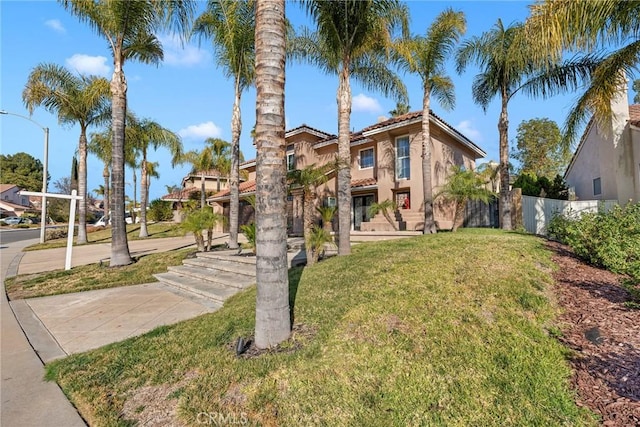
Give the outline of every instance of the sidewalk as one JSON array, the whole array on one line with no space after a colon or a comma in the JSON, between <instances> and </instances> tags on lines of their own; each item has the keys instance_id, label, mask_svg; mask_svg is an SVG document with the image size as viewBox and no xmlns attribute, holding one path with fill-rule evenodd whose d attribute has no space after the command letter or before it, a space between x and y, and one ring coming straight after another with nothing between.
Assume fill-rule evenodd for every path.
<instances>
[{"instance_id":1,"label":"sidewalk","mask_svg":"<svg viewBox=\"0 0 640 427\"><path fill-rule=\"evenodd\" d=\"M66 247L21 253L22 248L37 243L37 239L2 245L0 249L2 290L0 335L1 388L0 425L4 427L57 426L73 427L86 425L55 382L45 382L43 364L55 359L141 334L158 326L192 318L217 308L205 301L173 291L157 283L8 302L4 288L4 278L16 275L63 269ZM194 245L193 236L129 241L129 247L132 256L175 249ZM110 244L95 244L73 248L72 266L95 263L110 258ZM224 242L227 236L220 234L216 239L218 243Z\"/></svg>"},{"instance_id":2,"label":"sidewalk","mask_svg":"<svg viewBox=\"0 0 640 427\"><path fill-rule=\"evenodd\" d=\"M22 247L38 242L33 240L5 245L0 249L1 267L0 273L3 286L1 298L1 331L0 350L1 370L0 397L1 401L0 414L0 424L4 427L58 426L73 427L86 425L75 409L66 398L56 383L43 381L44 372L43 365L27 340L10 307L4 291L4 281L7 276L14 275L17 267L14 258L19 255Z\"/></svg>"}]
</instances>

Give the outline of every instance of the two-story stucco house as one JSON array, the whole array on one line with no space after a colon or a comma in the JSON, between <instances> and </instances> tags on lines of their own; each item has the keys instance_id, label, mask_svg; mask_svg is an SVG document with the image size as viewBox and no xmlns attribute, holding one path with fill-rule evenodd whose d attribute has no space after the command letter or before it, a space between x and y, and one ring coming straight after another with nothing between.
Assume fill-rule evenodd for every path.
<instances>
[{"instance_id":1,"label":"two-story stucco house","mask_svg":"<svg viewBox=\"0 0 640 427\"><path fill-rule=\"evenodd\" d=\"M395 215L399 226L407 230L423 230L423 198L421 156L421 129L422 111L410 113L379 122L351 135L351 221L353 230L370 231L388 231L393 229L381 214L371 219L368 211L371 204L389 199L395 201L399 208ZM454 164L473 169L477 159L485 157L486 153L470 140L431 112L430 117L432 145L432 179L435 194L437 187L444 183ZM287 147L287 166L289 170L302 169L312 164L319 166L333 161L337 153L337 136L303 125L285 132ZM301 190L293 189L289 197L288 214L289 233L302 234L303 203ZM331 172L327 177L327 182L316 189L316 206L331 206L336 204L337 176ZM248 172L248 179L240 185L240 198L255 193L255 161L243 163L242 168ZM439 228L451 228L453 217L448 206L436 204L433 215ZM208 199L218 211L228 215L229 191L225 189ZM241 224L252 220L250 205L241 202Z\"/></svg>"},{"instance_id":2,"label":"two-story stucco house","mask_svg":"<svg viewBox=\"0 0 640 427\"><path fill-rule=\"evenodd\" d=\"M589 122L571 161L565 173L565 179L572 192L578 200L616 200L621 204L625 204L630 200L636 202L640 201L640 104L629 105L626 87L612 101L612 108L614 115L606 129L600 129L593 119Z\"/></svg>"},{"instance_id":3,"label":"two-story stucco house","mask_svg":"<svg viewBox=\"0 0 640 427\"><path fill-rule=\"evenodd\" d=\"M17 185L11 184L0 184L0 209L3 214L7 216L21 216L26 211L31 210L29 199L29 196L21 195L19 193L21 189Z\"/></svg>"}]
</instances>

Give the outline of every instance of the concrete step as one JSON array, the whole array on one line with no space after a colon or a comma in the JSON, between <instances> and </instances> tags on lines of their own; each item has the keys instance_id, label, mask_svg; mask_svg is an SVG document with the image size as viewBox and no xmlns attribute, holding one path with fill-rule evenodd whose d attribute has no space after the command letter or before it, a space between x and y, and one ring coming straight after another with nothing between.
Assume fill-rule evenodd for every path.
<instances>
[{"instance_id":1,"label":"concrete step","mask_svg":"<svg viewBox=\"0 0 640 427\"><path fill-rule=\"evenodd\" d=\"M256 281L254 276L234 273L227 271L216 271L206 268L197 267L186 265L180 266L169 266L167 271L188 277L192 277L200 280L213 282L223 286L233 287L243 289L255 284Z\"/></svg>"},{"instance_id":2,"label":"concrete step","mask_svg":"<svg viewBox=\"0 0 640 427\"><path fill-rule=\"evenodd\" d=\"M255 262L254 264L242 262L237 262L234 260L220 259L216 258L202 257L199 256L195 258L190 258L183 260L183 265L193 267L201 268L210 270L209 274L216 274L224 272L253 277L255 281L256 272Z\"/></svg>"},{"instance_id":3,"label":"concrete step","mask_svg":"<svg viewBox=\"0 0 640 427\"><path fill-rule=\"evenodd\" d=\"M222 305L226 299L239 292L241 289L234 287L229 287L213 282L179 274L172 272L154 274L154 277L163 283L214 301Z\"/></svg>"},{"instance_id":4,"label":"concrete step","mask_svg":"<svg viewBox=\"0 0 640 427\"><path fill-rule=\"evenodd\" d=\"M198 258L233 262L241 264L249 264L256 265L256 257L253 255L246 252L242 252L238 255L238 251L214 251L212 252L197 252L196 257Z\"/></svg>"}]
</instances>

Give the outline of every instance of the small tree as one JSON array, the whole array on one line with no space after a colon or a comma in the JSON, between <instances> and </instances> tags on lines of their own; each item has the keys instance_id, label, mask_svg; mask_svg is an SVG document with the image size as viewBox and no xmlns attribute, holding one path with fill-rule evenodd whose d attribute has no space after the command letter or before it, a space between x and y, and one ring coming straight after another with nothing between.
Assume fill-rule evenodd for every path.
<instances>
[{"instance_id":1,"label":"small tree","mask_svg":"<svg viewBox=\"0 0 640 427\"><path fill-rule=\"evenodd\" d=\"M325 231L327 230L316 225L313 225L309 236L309 240L306 244L309 249L307 252L307 265L312 265L318 262L318 260L321 254L324 253L324 249L326 244L335 244L332 237L329 232ZM308 258L311 257L312 259Z\"/></svg>"},{"instance_id":2,"label":"small tree","mask_svg":"<svg viewBox=\"0 0 640 427\"><path fill-rule=\"evenodd\" d=\"M328 233L331 233L333 230L333 226L332 222L334 217L337 210L336 206L321 206L316 208L317 212L319 213L321 217L324 230Z\"/></svg>"},{"instance_id":3,"label":"small tree","mask_svg":"<svg viewBox=\"0 0 640 427\"><path fill-rule=\"evenodd\" d=\"M434 199L441 198L447 202L453 202L454 206L454 216L453 225L451 231L456 232L460 224L466 203L470 200L479 200L487 203L494 194L485 188L483 179L474 170L466 170L456 165L446 183L440 188Z\"/></svg>"},{"instance_id":4,"label":"small tree","mask_svg":"<svg viewBox=\"0 0 640 427\"><path fill-rule=\"evenodd\" d=\"M374 203L368 208L368 212L371 217L377 215L380 211L385 218L391 225L395 231L398 231L398 227L395 221L391 218L390 211L394 211L398 209L396 203L388 199L378 203Z\"/></svg>"},{"instance_id":5,"label":"small tree","mask_svg":"<svg viewBox=\"0 0 640 427\"><path fill-rule=\"evenodd\" d=\"M194 235L198 251L203 252L211 248L211 231L216 224L222 221L222 216L213 212L212 208L206 207L191 212L186 216L180 225L184 235L191 231ZM208 230L208 239L207 246L205 249L205 244L203 230Z\"/></svg>"}]
</instances>

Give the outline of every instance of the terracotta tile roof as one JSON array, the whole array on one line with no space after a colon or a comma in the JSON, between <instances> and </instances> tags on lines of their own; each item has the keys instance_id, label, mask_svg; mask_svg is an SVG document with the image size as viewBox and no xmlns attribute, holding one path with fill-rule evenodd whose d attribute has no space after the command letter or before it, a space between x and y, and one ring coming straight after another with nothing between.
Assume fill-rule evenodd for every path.
<instances>
[{"instance_id":1,"label":"terracotta tile roof","mask_svg":"<svg viewBox=\"0 0 640 427\"><path fill-rule=\"evenodd\" d=\"M190 188L179 190L161 197L162 200L171 201L187 200L189 199L189 195L194 192L200 190L196 187L190 187Z\"/></svg>"},{"instance_id":2,"label":"terracotta tile roof","mask_svg":"<svg viewBox=\"0 0 640 427\"><path fill-rule=\"evenodd\" d=\"M640 104L634 104L629 106L630 121L629 119L629 121L633 126L640 127Z\"/></svg>"},{"instance_id":3,"label":"terracotta tile roof","mask_svg":"<svg viewBox=\"0 0 640 427\"><path fill-rule=\"evenodd\" d=\"M302 125L292 129L288 130L285 132L285 136L296 134L298 131L307 130L311 131L311 133L315 133L319 135L318 136L322 135L325 137L335 137L335 135L330 134L321 130L314 128L303 123Z\"/></svg>"},{"instance_id":4,"label":"terracotta tile roof","mask_svg":"<svg viewBox=\"0 0 640 427\"><path fill-rule=\"evenodd\" d=\"M422 111L415 111L388 119L367 127L362 130L362 132L365 132L383 127L411 120L422 117ZM433 114L433 112L430 113Z\"/></svg>"},{"instance_id":5,"label":"terracotta tile roof","mask_svg":"<svg viewBox=\"0 0 640 427\"><path fill-rule=\"evenodd\" d=\"M251 180L249 181L243 182L239 184L239 194L245 194L255 192L256 186L256 180ZM210 199L215 199L231 195L230 194L230 189L225 189L213 195Z\"/></svg>"},{"instance_id":6,"label":"terracotta tile roof","mask_svg":"<svg viewBox=\"0 0 640 427\"><path fill-rule=\"evenodd\" d=\"M353 188L370 186L378 184L375 178L364 178L366 179L352 180L351 183L351 187Z\"/></svg>"}]
</instances>

